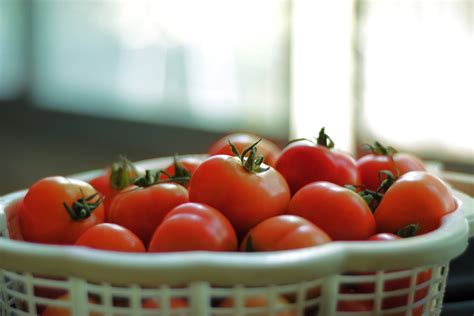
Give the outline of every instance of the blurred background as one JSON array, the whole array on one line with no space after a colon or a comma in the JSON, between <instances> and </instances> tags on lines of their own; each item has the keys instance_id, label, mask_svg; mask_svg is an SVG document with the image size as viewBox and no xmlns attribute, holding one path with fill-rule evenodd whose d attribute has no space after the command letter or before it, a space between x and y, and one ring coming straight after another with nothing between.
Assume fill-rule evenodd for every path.
<instances>
[{"instance_id":1,"label":"blurred background","mask_svg":"<svg viewBox=\"0 0 474 316\"><path fill-rule=\"evenodd\" d=\"M178 153L203 153L217 137L233 131L247 131L267 137L282 146L292 137L314 137L323 125L340 148L359 156L361 145L377 140L429 160L443 163L454 179L461 179L465 190L473 194L474 150L474 0L443 1L429 0L378 1L358 0L335 1L323 0L268 0L132 1L0 0L0 162L3 167L0 194L27 187L41 177L58 174L63 175L104 167L122 154L134 161ZM458 278L461 286L447 293L447 302L470 298L474 310L472 291L466 278Z\"/></svg>"},{"instance_id":2,"label":"blurred background","mask_svg":"<svg viewBox=\"0 0 474 316\"><path fill-rule=\"evenodd\" d=\"M0 0L0 123L1 159L5 181L0 182L0 193L26 187L40 177L53 174L66 174L103 167L122 153L134 161L177 153L204 152L217 137L232 131L247 131L265 136L284 146L290 137L314 137L323 125L339 148L360 155L359 145L377 140L426 159L440 161L455 172L474 173L473 119L474 107L474 0L436 1L431 0L377 1L352 0L332 2L323 0L279 1L275 0L239 1L200 0L126 1Z\"/></svg>"}]
</instances>

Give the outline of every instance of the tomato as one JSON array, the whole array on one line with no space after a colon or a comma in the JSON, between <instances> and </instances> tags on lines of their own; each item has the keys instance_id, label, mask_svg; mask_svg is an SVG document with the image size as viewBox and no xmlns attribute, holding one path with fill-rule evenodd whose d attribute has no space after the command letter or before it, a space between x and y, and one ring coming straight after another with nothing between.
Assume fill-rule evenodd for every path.
<instances>
[{"instance_id":1,"label":"tomato","mask_svg":"<svg viewBox=\"0 0 474 316\"><path fill-rule=\"evenodd\" d=\"M136 179L144 173L142 169L136 166L125 158L121 157L119 161L115 162L102 174L89 181L92 186L103 195L104 201L105 219L108 220L108 210L113 199L119 192L133 183L135 179Z\"/></svg>"},{"instance_id":2,"label":"tomato","mask_svg":"<svg viewBox=\"0 0 474 316\"><path fill-rule=\"evenodd\" d=\"M334 144L323 128L322 128L316 143L305 139L294 141L284 148L277 161L275 167L285 178L290 188L291 194L294 195L299 189L308 184L317 181L327 181L335 183L342 186L347 184L357 186L360 184L359 176L355 161L350 155L340 151L333 150Z\"/></svg>"},{"instance_id":3,"label":"tomato","mask_svg":"<svg viewBox=\"0 0 474 316\"><path fill-rule=\"evenodd\" d=\"M165 172L160 175L160 179L163 180L170 179L174 182L178 183L182 185L187 188L189 183L190 178L191 178L198 166L202 163L202 159L195 157L183 157L178 160L174 156L174 162L170 165L164 170ZM170 174L171 178L168 176Z\"/></svg>"},{"instance_id":4,"label":"tomato","mask_svg":"<svg viewBox=\"0 0 474 316\"><path fill-rule=\"evenodd\" d=\"M384 195L374 214L378 232L386 232L393 233L410 224L419 224L418 234L423 234L432 231L440 226L442 217L456 209L456 203L448 187L440 179L435 176L423 171L412 171L401 176L387 191Z\"/></svg>"},{"instance_id":5,"label":"tomato","mask_svg":"<svg viewBox=\"0 0 474 316\"><path fill-rule=\"evenodd\" d=\"M117 224L103 223L90 228L77 240L75 245L104 250L126 252L146 252L145 248L141 240L131 231Z\"/></svg>"},{"instance_id":6,"label":"tomato","mask_svg":"<svg viewBox=\"0 0 474 316\"><path fill-rule=\"evenodd\" d=\"M71 307L59 307L51 305L50 305L45 308L41 315L44 316L70 316L75 314L71 311ZM70 294L66 294L56 299L59 301L65 301L65 302L70 300ZM103 314L96 312L91 312L87 315L92 316L100 316ZM88 297L89 304L96 304L98 303L94 300Z\"/></svg>"},{"instance_id":7,"label":"tomato","mask_svg":"<svg viewBox=\"0 0 474 316\"><path fill-rule=\"evenodd\" d=\"M240 251L274 251L294 249L315 246L330 242L331 240L327 234L312 223L301 217L290 215L280 215L265 220L250 230L241 244Z\"/></svg>"},{"instance_id":8,"label":"tomato","mask_svg":"<svg viewBox=\"0 0 474 316\"><path fill-rule=\"evenodd\" d=\"M338 301L337 306L337 311L347 311L345 312L354 311L372 311L373 306L372 302L368 301L364 301L355 300L351 301Z\"/></svg>"},{"instance_id":9,"label":"tomato","mask_svg":"<svg viewBox=\"0 0 474 316\"><path fill-rule=\"evenodd\" d=\"M400 239L400 237L394 234L390 233L381 233L374 235L367 239L370 241L387 241Z\"/></svg>"},{"instance_id":10,"label":"tomato","mask_svg":"<svg viewBox=\"0 0 474 316\"><path fill-rule=\"evenodd\" d=\"M19 213L20 227L24 240L34 242L54 244L74 244L78 237L85 231L91 227L104 221L104 211L101 198L96 190L89 184L80 180L66 178L57 176L44 178L33 184L28 191L24 199Z\"/></svg>"},{"instance_id":11,"label":"tomato","mask_svg":"<svg viewBox=\"0 0 474 316\"><path fill-rule=\"evenodd\" d=\"M198 203L186 203L178 206L169 212L155 232L149 245L149 252L169 252L198 250L219 251L237 251L237 239L236 234L231 224L226 217L217 210L210 206Z\"/></svg>"},{"instance_id":12,"label":"tomato","mask_svg":"<svg viewBox=\"0 0 474 316\"><path fill-rule=\"evenodd\" d=\"M188 307L188 303L183 299L177 298L170 298L169 305L170 309L186 308ZM143 308L146 309L159 309L161 304L158 300L150 298L151 299L145 299L142 304ZM191 314L188 312L182 311L184 312L178 313L174 312L173 315L178 316L187 316Z\"/></svg>"},{"instance_id":13,"label":"tomato","mask_svg":"<svg viewBox=\"0 0 474 316\"><path fill-rule=\"evenodd\" d=\"M422 284L426 284L415 292L415 302L425 298L428 293L429 285L425 283L431 279L431 268L417 273L416 280L417 287ZM385 293L398 290L409 289L411 281L409 276L397 279L390 279L383 282L383 290ZM402 295L397 295L385 297L382 301L382 309L388 309L408 305L408 294L400 294ZM369 238L369 241L384 242L402 239L402 238L394 234L386 233L379 233ZM353 286L355 290L360 293L375 293L375 283L366 282L368 283L358 283ZM411 311L413 315L420 315L424 306L419 306ZM357 275L373 275L374 273L357 273ZM396 315L403 315L403 313L393 314ZM393 272L397 272L395 271L388 271L388 273Z\"/></svg>"},{"instance_id":14,"label":"tomato","mask_svg":"<svg viewBox=\"0 0 474 316\"><path fill-rule=\"evenodd\" d=\"M247 148L260 139L260 137L255 135L243 133L236 133L227 135L218 140L209 148L208 153L211 156L222 154L233 156L234 155L229 145L229 141L241 152ZM267 139L262 139L260 143L258 148L260 152L264 157L264 163L270 166L274 166L276 160L281 151L281 149L275 144Z\"/></svg>"},{"instance_id":15,"label":"tomato","mask_svg":"<svg viewBox=\"0 0 474 316\"><path fill-rule=\"evenodd\" d=\"M216 208L226 216L235 228L239 238L243 238L250 229L259 223L268 218L286 213L290 197L289 188L283 177L274 169L265 165L260 165L255 146L251 148L249 158L244 158L244 152L240 158L223 155L212 156L203 162L198 168L191 179L189 191L190 201L204 203Z\"/></svg>"},{"instance_id":16,"label":"tomato","mask_svg":"<svg viewBox=\"0 0 474 316\"><path fill-rule=\"evenodd\" d=\"M424 171L425 169L424 165L417 157L404 153L397 153L396 150L390 147L385 147L376 141L375 146L370 146L372 153L361 157L357 161L357 166L361 179L362 185L366 188L372 190L377 190L383 180L386 178L380 171L387 170L397 177L411 171Z\"/></svg>"},{"instance_id":17,"label":"tomato","mask_svg":"<svg viewBox=\"0 0 474 316\"><path fill-rule=\"evenodd\" d=\"M332 240L364 240L375 233L375 223L374 218L367 204L357 193L333 183L321 181L322 182L314 182L305 186L296 193L291 200L289 206L289 214L300 216L310 221L323 230L330 236Z\"/></svg>"},{"instance_id":18,"label":"tomato","mask_svg":"<svg viewBox=\"0 0 474 316\"><path fill-rule=\"evenodd\" d=\"M274 314L270 313L270 310L266 312L257 313L253 313L250 315L261 316L273 315L278 316L295 316L298 314L294 308L284 308L290 303L286 299L280 296L277 296L276 303L276 307L280 309L285 309L281 311L276 311ZM255 308L259 308L269 307L270 308L268 300L265 296L257 295L252 296L244 297L244 306L246 309ZM234 299L230 298L226 298L219 306L221 308L230 308L234 307Z\"/></svg>"},{"instance_id":19,"label":"tomato","mask_svg":"<svg viewBox=\"0 0 474 316\"><path fill-rule=\"evenodd\" d=\"M154 180L149 178L151 173L147 172L147 176L141 179L136 183L142 186L133 185L121 191L113 200L110 206L109 213L109 218L110 222L120 225L130 230L141 239L144 245L148 245L150 239L156 229L168 213L175 207L181 204L188 202L188 191L183 186L173 183L162 183L154 184Z\"/></svg>"}]
</instances>

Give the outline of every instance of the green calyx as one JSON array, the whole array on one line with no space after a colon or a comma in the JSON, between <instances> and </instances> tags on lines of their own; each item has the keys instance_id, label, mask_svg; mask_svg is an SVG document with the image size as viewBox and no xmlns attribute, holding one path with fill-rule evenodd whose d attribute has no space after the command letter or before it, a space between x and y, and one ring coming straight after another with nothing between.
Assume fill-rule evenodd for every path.
<instances>
[{"instance_id":1,"label":"green calyx","mask_svg":"<svg viewBox=\"0 0 474 316\"><path fill-rule=\"evenodd\" d=\"M123 156L120 156L119 161L112 163L111 169L110 180L110 184L113 189L121 190L130 185L134 182L139 173L137 169L133 163ZM134 175L136 176L131 176L131 174Z\"/></svg>"},{"instance_id":2,"label":"green calyx","mask_svg":"<svg viewBox=\"0 0 474 316\"><path fill-rule=\"evenodd\" d=\"M83 197L72 203L72 205L69 205L65 202L62 203L70 217L74 221L79 221L87 218L91 216L92 212L103 202L103 197L101 196L94 202L90 202L95 199L99 194L98 192L94 193L94 194L87 197Z\"/></svg>"},{"instance_id":3,"label":"green calyx","mask_svg":"<svg viewBox=\"0 0 474 316\"><path fill-rule=\"evenodd\" d=\"M287 143L292 143L305 140L310 142L316 145L318 145L331 149L335 147L335 144L328 134L325 133L325 127L322 127L317 138L315 136L316 142L312 140L305 138L299 138L291 140Z\"/></svg>"},{"instance_id":4,"label":"green calyx","mask_svg":"<svg viewBox=\"0 0 474 316\"><path fill-rule=\"evenodd\" d=\"M261 137L259 140L247 148L241 153L238 150L230 141L228 141L232 151L236 157L240 159L241 163L245 170L251 173L257 174L258 173L264 172L270 169L270 167L265 167L267 168L261 166L264 160L264 156L257 154L257 145L262 139ZM248 157L245 156L248 154Z\"/></svg>"},{"instance_id":5,"label":"green calyx","mask_svg":"<svg viewBox=\"0 0 474 316\"><path fill-rule=\"evenodd\" d=\"M169 174L163 170L158 170L154 175L151 170L146 170L144 176L140 177L135 180L134 184L139 187L146 188L157 184L166 183L170 183L170 182L182 184L184 183L188 183L190 179L190 176L177 176L173 176ZM162 173L168 177L165 179L160 179Z\"/></svg>"},{"instance_id":6,"label":"green calyx","mask_svg":"<svg viewBox=\"0 0 474 316\"><path fill-rule=\"evenodd\" d=\"M251 235L249 235L247 239L247 241L245 247L245 252L256 252L256 251L253 245L253 239Z\"/></svg>"},{"instance_id":7,"label":"green calyx","mask_svg":"<svg viewBox=\"0 0 474 316\"><path fill-rule=\"evenodd\" d=\"M374 145L367 144L362 146L368 147L372 154L376 155L393 156L397 151L396 149L390 146L385 147L380 143L377 140L376 142L375 140Z\"/></svg>"},{"instance_id":8,"label":"green calyx","mask_svg":"<svg viewBox=\"0 0 474 316\"><path fill-rule=\"evenodd\" d=\"M415 237L420 228L420 224L418 223L414 224L410 224L403 227L396 232L394 233L400 237L404 238Z\"/></svg>"},{"instance_id":9,"label":"green calyx","mask_svg":"<svg viewBox=\"0 0 474 316\"><path fill-rule=\"evenodd\" d=\"M191 173L185 168L183 164L178 161L177 158L176 153L173 157L174 165L174 174L170 175L164 171L161 171L168 176L168 179L170 179L174 182L178 183L184 186L188 184L190 180L191 176Z\"/></svg>"},{"instance_id":10,"label":"green calyx","mask_svg":"<svg viewBox=\"0 0 474 316\"><path fill-rule=\"evenodd\" d=\"M376 191L365 189L358 192L358 194L362 197L369 207L374 214L376 209L382 200L382 199L387 191L391 186L397 179L389 170L383 170L378 173L381 178L385 174L386 178L382 180L380 185ZM356 192L356 187L352 185L346 185L345 187L355 192Z\"/></svg>"},{"instance_id":11,"label":"green calyx","mask_svg":"<svg viewBox=\"0 0 474 316\"><path fill-rule=\"evenodd\" d=\"M317 144L325 147L330 149L333 148L334 148L335 144L331 138L325 132L325 127L322 127L319 133L319 135L317 139Z\"/></svg>"}]
</instances>

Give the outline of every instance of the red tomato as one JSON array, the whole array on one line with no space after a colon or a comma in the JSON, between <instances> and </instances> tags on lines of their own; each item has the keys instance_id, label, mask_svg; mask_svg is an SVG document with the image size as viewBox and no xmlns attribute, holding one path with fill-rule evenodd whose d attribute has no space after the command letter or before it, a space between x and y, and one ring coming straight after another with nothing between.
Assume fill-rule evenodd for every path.
<instances>
[{"instance_id":1,"label":"red tomato","mask_svg":"<svg viewBox=\"0 0 474 316\"><path fill-rule=\"evenodd\" d=\"M410 289L410 277L405 277L398 279L392 279L384 281L383 291L388 292L406 289ZM408 305L408 294L403 294L401 295L390 296L383 299L382 304L382 309L388 309ZM379 233L369 238L368 241L389 241L403 239L396 235L388 233ZM374 293L375 289L375 283L359 283L354 286L355 290L360 293ZM419 285L429 281L431 277L431 270L427 269L419 273L416 278L416 284ZM428 294L429 286L427 283L423 288L418 289L415 293L415 301L418 301L424 298ZM421 315L423 305L412 310L412 315ZM357 273L357 275L372 275L375 273ZM402 315L405 313L399 313L395 315Z\"/></svg>"},{"instance_id":2,"label":"red tomato","mask_svg":"<svg viewBox=\"0 0 474 316\"><path fill-rule=\"evenodd\" d=\"M305 186L296 193L290 202L289 209L289 214L300 216L310 221L326 232L330 236L332 240L365 240L375 233L375 223L374 218L366 202L356 193L350 190L329 182L314 182Z\"/></svg>"},{"instance_id":3,"label":"red tomato","mask_svg":"<svg viewBox=\"0 0 474 316\"><path fill-rule=\"evenodd\" d=\"M424 171L425 168L422 162L414 156L404 153L397 153L393 148L389 147L386 148L376 141L375 146L371 146L372 153L364 156L357 160L357 167L361 178L362 184L364 187L370 190L377 190L381 183L381 182L387 177L379 172L383 170L388 170L396 177L404 174L410 171Z\"/></svg>"},{"instance_id":4,"label":"red tomato","mask_svg":"<svg viewBox=\"0 0 474 316\"><path fill-rule=\"evenodd\" d=\"M270 307L268 300L265 296L256 295L252 296L245 297L244 302L244 308L259 308ZM295 316L298 314L294 308L285 308L285 311L279 311L271 315L280 316ZM219 306L221 308L229 308L234 307L234 299L230 298L226 298ZM290 303L284 298L280 296L277 296L276 305L277 308L283 308ZM260 313L256 313L251 315L260 316L265 316L270 315L270 310Z\"/></svg>"},{"instance_id":5,"label":"red tomato","mask_svg":"<svg viewBox=\"0 0 474 316\"><path fill-rule=\"evenodd\" d=\"M375 212L375 218L378 232L388 232L393 233L410 224L419 224L418 234L422 234L434 230L440 226L442 217L456 209L456 203L448 187L437 177L426 172L420 171L413 171L403 175L387 190Z\"/></svg>"},{"instance_id":6,"label":"red tomato","mask_svg":"<svg viewBox=\"0 0 474 316\"><path fill-rule=\"evenodd\" d=\"M61 177L48 177L40 180L31 186L24 198L22 206L19 213L20 225L21 230L24 240L34 242L54 244L74 244L78 237L85 231L91 227L104 221L104 211L99 194L91 185L83 181Z\"/></svg>"},{"instance_id":7,"label":"red tomato","mask_svg":"<svg viewBox=\"0 0 474 316\"><path fill-rule=\"evenodd\" d=\"M229 141L241 152L247 148L260 139L260 137L255 135L249 134L238 133L227 135L217 141L209 148L208 153L211 156L222 154L232 156L234 155L229 145ZM264 163L270 166L274 166L276 160L281 151L281 150L278 146L267 139L262 139L259 144L258 148L260 152L264 157Z\"/></svg>"},{"instance_id":8,"label":"red tomato","mask_svg":"<svg viewBox=\"0 0 474 316\"><path fill-rule=\"evenodd\" d=\"M169 179L168 175L170 175L174 178L179 178L172 182L178 183L184 186L184 187L188 187L190 179L199 165L202 163L202 159L194 157L184 157L177 160L175 158L174 162L165 169L165 173L160 174L160 180L164 180Z\"/></svg>"},{"instance_id":9,"label":"red tomato","mask_svg":"<svg viewBox=\"0 0 474 316\"><path fill-rule=\"evenodd\" d=\"M103 195L104 201L105 219L108 220L108 211L113 198L122 190L132 184L133 184L134 180L144 173L142 169L136 166L125 158L122 158L118 161L113 163L110 168L107 169L104 174L100 175L88 182Z\"/></svg>"},{"instance_id":10,"label":"red tomato","mask_svg":"<svg viewBox=\"0 0 474 316\"><path fill-rule=\"evenodd\" d=\"M288 145L281 153L275 165L275 167L285 178L290 188L291 194L294 195L299 189L308 184L317 181L327 181L341 185L351 185L358 186L360 183L358 172L354 159L349 155L340 151L332 150L334 144L322 127L316 143L308 140L299 140Z\"/></svg>"},{"instance_id":11,"label":"red tomato","mask_svg":"<svg viewBox=\"0 0 474 316\"><path fill-rule=\"evenodd\" d=\"M351 185L357 187L361 185L361 181L359 173L357 166L356 161L350 154L337 150L333 150L332 154L335 159L337 167L336 176L333 180L335 183L341 186L347 185Z\"/></svg>"},{"instance_id":12,"label":"red tomato","mask_svg":"<svg viewBox=\"0 0 474 316\"><path fill-rule=\"evenodd\" d=\"M188 202L188 192L183 186L173 183L163 183L149 186L144 188L133 185L120 192L113 200L109 210L109 218L110 222L118 224L129 229L139 237L146 246L154 232L167 214L175 207L181 204Z\"/></svg>"},{"instance_id":13,"label":"red tomato","mask_svg":"<svg viewBox=\"0 0 474 316\"><path fill-rule=\"evenodd\" d=\"M216 155L205 160L195 172L191 180L189 189L190 201L204 203L214 207L224 214L233 225L239 237L243 238L250 229L267 218L283 214L286 212L290 197L289 190L284 178L274 169L254 165L255 154L252 158L241 159L224 155Z\"/></svg>"},{"instance_id":14,"label":"red tomato","mask_svg":"<svg viewBox=\"0 0 474 316\"><path fill-rule=\"evenodd\" d=\"M338 301L337 306L337 311L343 311L347 312L354 311L372 311L373 306L372 302L368 301L364 301L355 300L351 301Z\"/></svg>"},{"instance_id":15,"label":"red tomato","mask_svg":"<svg viewBox=\"0 0 474 316\"><path fill-rule=\"evenodd\" d=\"M186 308L188 307L188 303L183 299L177 298L171 298L169 302L170 308L171 309ZM160 303L158 300L149 298L143 301L142 305L144 309L159 309L160 307ZM178 316L186 316L190 315L190 313L184 311L180 313L176 313L176 311L174 311L173 315Z\"/></svg>"},{"instance_id":16,"label":"red tomato","mask_svg":"<svg viewBox=\"0 0 474 316\"><path fill-rule=\"evenodd\" d=\"M327 234L312 223L301 217L290 215L280 215L265 220L250 230L242 242L240 248L241 251L274 251L294 249L315 246L330 242L331 240Z\"/></svg>"},{"instance_id":17,"label":"red tomato","mask_svg":"<svg viewBox=\"0 0 474 316\"><path fill-rule=\"evenodd\" d=\"M236 234L230 222L217 210L207 205L198 203L186 203L178 206L171 211L165 218L154 234L149 245L149 252L165 252L188 251L198 250L219 251L237 251L237 239Z\"/></svg>"},{"instance_id":18,"label":"red tomato","mask_svg":"<svg viewBox=\"0 0 474 316\"><path fill-rule=\"evenodd\" d=\"M126 252L146 252L145 248L141 240L131 231L117 224L106 223L102 223L88 229L76 242L76 246L82 246L104 250Z\"/></svg>"},{"instance_id":19,"label":"red tomato","mask_svg":"<svg viewBox=\"0 0 474 316\"><path fill-rule=\"evenodd\" d=\"M50 305L46 307L46 308L41 315L44 316L69 316L73 315L73 313L70 307L58 307ZM71 295L67 294L62 296L57 299L59 301L68 301L70 300L70 296ZM87 315L92 316L100 316L103 314L96 312L91 312ZM97 303L94 299L88 298L89 303L92 304L97 304Z\"/></svg>"},{"instance_id":20,"label":"red tomato","mask_svg":"<svg viewBox=\"0 0 474 316\"><path fill-rule=\"evenodd\" d=\"M401 239L400 237L394 234L390 233L381 233L374 235L367 239L370 241L387 241Z\"/></svg>"}]
</instances>

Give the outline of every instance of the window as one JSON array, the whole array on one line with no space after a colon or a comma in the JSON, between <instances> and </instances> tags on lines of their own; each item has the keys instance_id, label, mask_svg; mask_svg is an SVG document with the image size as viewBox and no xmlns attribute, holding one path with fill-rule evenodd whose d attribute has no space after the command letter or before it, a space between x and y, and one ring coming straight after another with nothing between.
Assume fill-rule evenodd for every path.
<instances>
[{"instance_id":1,"label":"window","mask_svg":"<svg viewBox=\"0 0 474 316\"><path fill-rule=\"evenodd\" d=\"M219 130L246 129L283 138L287 137L288 87L288 3L283 1L221 1L215 0L193 1L77 1L43 0L34 2L33 10L34 64L33 96L36 103L47 108L123 118L135 120Z\"/></svg>"}]
</instances>

